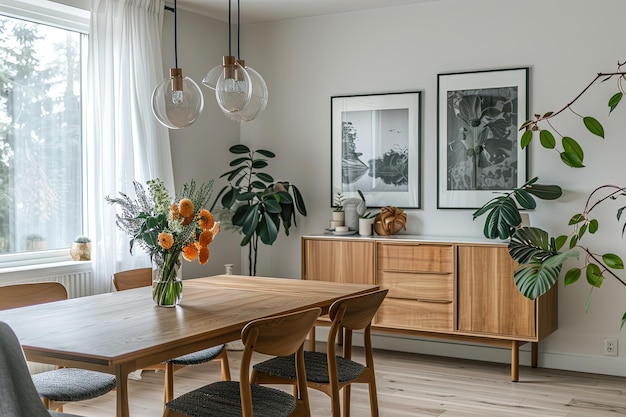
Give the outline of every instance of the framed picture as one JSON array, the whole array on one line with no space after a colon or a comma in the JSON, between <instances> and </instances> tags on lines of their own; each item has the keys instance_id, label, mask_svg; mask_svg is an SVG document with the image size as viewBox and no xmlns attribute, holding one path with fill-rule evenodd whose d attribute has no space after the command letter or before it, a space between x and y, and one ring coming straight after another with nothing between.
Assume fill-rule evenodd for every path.
<instances>
[{"instance_id":1,"label":"framed picture","mask_svg":"<svg viewBox=\"0 0 626 417\"><path fill-rule=\"evenodd\" d=\"M420 160L421 92L393 93L331 97L331 207L336 193L342 193L345 198L359 197L358 190L363 193L368 207L381 207L389 205L404 208L420 208Z\"/></svg>"},{"instance_id":2,"label":"framed picture","mask_svg":"<svg viewBox=\"0 0 626 417\"><path fill-rule=\"evenodd\" d=\"M443 74L438 74L438 208L478 208L494 197L494 193L509 191L524 184L527 178L527 152L518 145L522 133L517 128L528 119L528 68L509 69Z\"/></svg>"}]
</instances>

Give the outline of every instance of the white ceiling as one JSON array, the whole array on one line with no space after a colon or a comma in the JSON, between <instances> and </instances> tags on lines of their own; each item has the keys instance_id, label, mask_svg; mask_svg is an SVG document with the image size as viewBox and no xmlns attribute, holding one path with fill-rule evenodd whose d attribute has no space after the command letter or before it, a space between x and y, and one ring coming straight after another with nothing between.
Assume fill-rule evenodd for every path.
<instances>
[{"instance_id":1,"label":"white ceiling","mask_svg":"<svg viewBox=\"0 0 626 417\"><path fill-rule=\"evenodd\" d=\"M241 4L241 23L253 23L332 14L409 5L440 0L239 0ZM177 7L205 15L212 18L228 22L228 10L229 0L177 0ZM230 0L232 5L232 21L236 23L237 13L237 0ZM171 5L174 0L168 0L166 4Z\"/></svg>"}]
</instances>

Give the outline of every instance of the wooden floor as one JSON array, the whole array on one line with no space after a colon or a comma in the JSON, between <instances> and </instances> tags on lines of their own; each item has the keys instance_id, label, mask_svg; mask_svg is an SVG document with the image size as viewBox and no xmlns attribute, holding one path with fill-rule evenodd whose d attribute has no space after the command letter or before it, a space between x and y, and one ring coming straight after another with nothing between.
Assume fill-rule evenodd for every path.
<instances>
[{"instance_id":1,"label":"wooden floor","mask_svg":"<svg viewBox=\"0 0 626 417\"><path fill-rule=\"evenodd\" d=\"M525 367L520 367L520 382L510 382L510 369L509 365L376 350L375 354L380 412L380 417L409 417L430 416L461 417L507 417L524 416L613 417L626 414L626 378ZM144 371L140 381L129 381L130 409L132 417L161 417L163 373ZM219 379L219 362L184 368L175 374L175 390L177 395ZM115 392L96 399L65 405L65 412L91 417L115 416ZM355 385L352 390L352 417L365 417L370 416L366 386ZM310 390L313 417L328 417L330 413L329 401L326 395ZM241 352L230 350L229 355L233 377L238 377ZM360 361L362 357L358 351L354 358Z\"/></svg>"}]
</instances>

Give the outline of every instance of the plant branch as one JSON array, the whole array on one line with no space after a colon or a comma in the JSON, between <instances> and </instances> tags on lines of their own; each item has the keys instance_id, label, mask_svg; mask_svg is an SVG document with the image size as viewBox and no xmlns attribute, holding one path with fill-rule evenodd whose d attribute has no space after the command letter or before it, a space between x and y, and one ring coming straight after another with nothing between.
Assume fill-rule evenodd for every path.
<instances>
[{"instance_id":1,"label":"plant branch","mask_svg":"<svg viewBox=\"0 0 626 417\"><path fill-rule=\"evenodd\" d=\"M622 285L626 286L626 282L623 280L616 274L610 269L600 260L591 252L590 252L588 248L579 245L578 247L580 248L588 254L597 264L602 265L605 269L606 273L607 272L620 282Z\"/></svg>"}]
</instances>

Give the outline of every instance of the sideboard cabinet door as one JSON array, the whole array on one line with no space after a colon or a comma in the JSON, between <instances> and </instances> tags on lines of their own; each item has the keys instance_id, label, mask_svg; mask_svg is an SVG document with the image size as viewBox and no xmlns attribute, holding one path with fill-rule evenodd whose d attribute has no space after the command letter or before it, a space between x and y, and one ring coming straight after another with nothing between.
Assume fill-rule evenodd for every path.
<instances>
[{"instance_id":1,"label":"sideboard cabinet door","mask_svg":"<svg viewBox=\"0 0 626 417\"><path fill-rule=\"evenodd\" d=\"M516 264L510 256L506 247L494 247L474 245L458 245L458 266L457 276L458 282L458 331L473 332L507 336L536 338L536 305L534 301L522 296L516 287L513 278L513 274Z\"/></svg>"},{"instance_id":2,"label":"sideboard cabinet door","mask_svg":"<svg viewBox=\"0 0 626 417\"><path fill-rule=\"evenodd\" d=\"M374 253L375 247L375 241L338 240L332 239L303 239L302 274L303 279L328 281L345 283L374 284L375 266L374 268L375 257Z\"/></svg>"}]
</instances>

